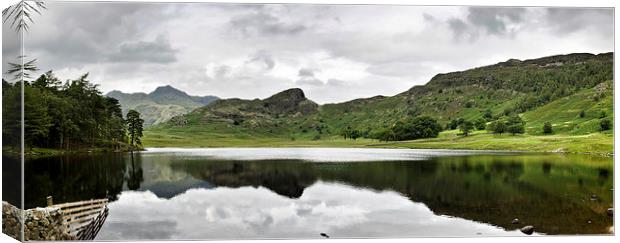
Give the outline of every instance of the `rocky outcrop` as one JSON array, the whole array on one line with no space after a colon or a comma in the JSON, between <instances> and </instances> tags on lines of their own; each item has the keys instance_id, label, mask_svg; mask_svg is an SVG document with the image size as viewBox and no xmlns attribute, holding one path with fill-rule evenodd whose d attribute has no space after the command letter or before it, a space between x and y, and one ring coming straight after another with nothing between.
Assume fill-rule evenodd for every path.
<instances>
[{"instance_id":1,"label":"rocky outcrop","mask_svg":"<svg viewBox=\"0 0 620 243\"><path fill-rule=\"evenodd\" d=\"M250 128L274 128L278 126L277 119L285 117L299 117L318 112L318 104L308 99L300 88L293 88L278 93L262 100L260 99L247 100L235 98L218 100L203 107L196 109L188 114L172 118L167 124L179 127L189 125L197 120L196 117L200 117L199 121L205 124L220 123L227 123L231 126L240 126Z\"/></svg>"},{"instance_id":2,"label":"rocky outcrop","mask_svg":"<svg viewBox=\"0 0 620 243\"><path fill-rule=\"evenodd\" d=\"M306 98L304 93L301 89L297 88L292 88L294 89L289 89L276 94L264 100L264 106L269 113L276 114L293 114L298 113L306 114L311 113L317 110L318 106L317 104L311 101Z\"/></svg>"}]
</instances>

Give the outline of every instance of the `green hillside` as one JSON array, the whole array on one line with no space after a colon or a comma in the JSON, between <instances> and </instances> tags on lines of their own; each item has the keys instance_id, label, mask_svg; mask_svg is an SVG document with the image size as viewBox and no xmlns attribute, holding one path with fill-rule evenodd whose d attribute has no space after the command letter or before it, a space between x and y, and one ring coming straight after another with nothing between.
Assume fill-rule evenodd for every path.
<instances>
[{"instance_id":1,"label":"green hillside","mask_svg":"<svg viewBox=\"0 0 620 243\"><path fill-rule=\"evenodd\" d=\"M218 99L216 96L191 96L184 92L169 86L164 86L156 88L153 92L148 94L144 93L125 93L114 90L105 95L119 100L124 115L129 110L133 109L140 112L146 127L164 122L175 116L185 114L196 108L206 105Z\"/></svg>"},{"instance_id":2,"label":"green hillside","mask_svg":"<svg viewBox=\"0 0 620 243\"><path fill-rule=\"evenodd\" d=\"M538 135L542 134L543 123L548 122L552 123L554 133L577 135L581 135L596 132L600 129L600 120L605 118L613 120L613 91L611 82L604 82L591 89L586 89L569 96L557 99L550 103L524 113L523 118L527 121L527 125L526 129L528 134L533 134ZM579 116L583 111L583 117Z\"/></svg>"},{"instance_id":3,"label":"green hillside","mask_svg":"<svg viewBox=\"0 0 620 243\"><path fill-rule=\"evenodd\" d=\"M391 97L378 96L334 104L317 105L306 97L301 90L295 89L284 91L264 100L249 100L233 99L221 100L195 110L189 114L177 116L166 122L150 128L145 133L144 143L148 146L161 146L183 144L186 139L196 139L194 145L215 146L227 146L227 142L209 141L204 140L234 141L234 147L262 139L276 144L298 144L302 141L313 141L304 145L309 145L325 143L334 144L344 130L353 129L360 131L362 137L372 140L377 132L390 128L397 122L420 116L429 116L436 119L443 128L454 119L461 118L472 121L479 119L490 121L513 115L520 115L526 122L526 136L541 136L544 123L549 122L553 124L553 135L562 137L598 133L600 129L600 119L613 119L613 53L606 53L597 55L577 53L522 61L513 59L493 65L457 72L436 75L427 83ZM452 132L443 132L440 137Z\"/></svg>"}]
</instances>

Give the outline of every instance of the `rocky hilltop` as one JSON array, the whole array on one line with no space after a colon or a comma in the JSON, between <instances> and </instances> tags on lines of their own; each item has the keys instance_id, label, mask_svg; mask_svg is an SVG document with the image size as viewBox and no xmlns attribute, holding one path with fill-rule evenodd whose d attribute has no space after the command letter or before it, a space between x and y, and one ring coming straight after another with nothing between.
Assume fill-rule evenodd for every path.
<instances>
[{"instance_id":1,"label":"rocky hilltop","mask_svg":"<svg viewBox=\"0 0 620 243\"><path fill-rule=\"evenodd\" d=\"M263 100L259 99L250 100L246 100L235 98L218 100L206 106L197 109L186 115L174 117L169 123L183 126L192 123L214 123L221 122L237 126L242 124L245 126L256 127L277 126L277 119L289 117L290 118L300 117L312 114L318 111L318 104L306 98L305 93L300 89L295 88L283 91Z\"/></svg>"},{"instance_id":2,"label":"rocky hilltop","mask_svg":"<svg viewBox=\"0 0 620 243\"><path fill-rule=\"evenodd\" d=\"M196 108L206 105L218 99L216 96L192 96L167 84L166 86L157 87L152 93L124 93L120 91L112 91L105 95L119 100L124 114L131 109L137 110L145 121L145 127L164 122L175 116L185 114Z\"/></svg>"}]
</instances>

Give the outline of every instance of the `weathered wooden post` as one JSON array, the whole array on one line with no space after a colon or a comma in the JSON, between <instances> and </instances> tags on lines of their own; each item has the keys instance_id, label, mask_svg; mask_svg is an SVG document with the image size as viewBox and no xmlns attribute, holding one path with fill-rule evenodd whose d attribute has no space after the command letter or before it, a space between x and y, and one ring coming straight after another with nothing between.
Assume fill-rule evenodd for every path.
<instances>
[{"instance_id":1,"label":"weathered wooden post","mask_svg":"<svg viewBox=\"0 0 620 243\"><path fill-rule=\"evenodd\" d=\"M53 200L52 196L48 196L47 199L47 206L49 207L53 206Z\"/></svg>"}]
</instances>

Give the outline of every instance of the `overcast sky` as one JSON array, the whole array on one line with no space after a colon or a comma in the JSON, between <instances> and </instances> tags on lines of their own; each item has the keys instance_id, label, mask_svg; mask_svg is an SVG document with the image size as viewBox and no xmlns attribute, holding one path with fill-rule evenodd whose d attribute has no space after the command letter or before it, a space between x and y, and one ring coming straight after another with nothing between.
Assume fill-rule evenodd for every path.
<instances>
[{"instance_id":1,"label":"overcast sky","mask_svg":"<svg viewBox=\"0 0 620 243\"><path fill-rule=\"evenodd\" d=\"M495 63L512 58L524 59L577 52L601 53L613 51L613 9L557 8L503 8L364 5L258 5L236 4L123 3L49 2L42 16L34 16L35 23L25 35L25 51L29 58L37 58L42 72L53 69L62 80L76 77L89 71L91 80L99 85L104 93L115 89L127 92L150 92L158 86L169 84L193 95L214 95L224 98L264 98L287 88L298 87L303 89L309 98L319 103L337 102L377 95L393 95L429 81L435 74L461 70ZM4 60L15 60L16 42L9 39L15 34L5 26L3 33Z\"/></svg>"}]
</instances>

